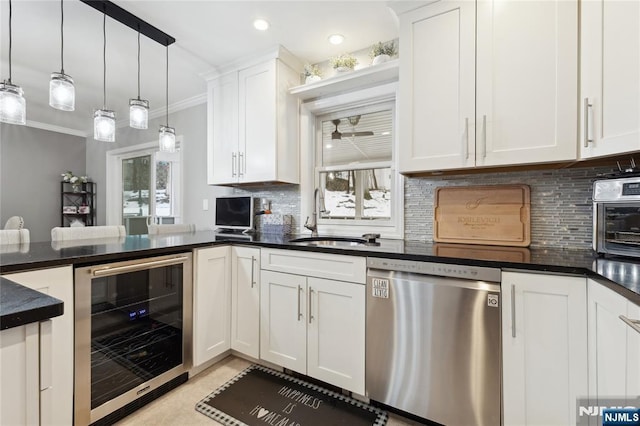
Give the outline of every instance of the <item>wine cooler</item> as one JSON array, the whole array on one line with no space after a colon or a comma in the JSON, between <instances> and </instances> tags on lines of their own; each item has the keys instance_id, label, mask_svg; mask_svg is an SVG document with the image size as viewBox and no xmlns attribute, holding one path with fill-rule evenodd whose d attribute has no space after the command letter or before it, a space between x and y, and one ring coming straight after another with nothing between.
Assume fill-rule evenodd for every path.
<instances>
[{"instance_id":1,"label":"wine cooler","mask_svg":"<svg viewBox=\"0 0 640 426\"><path fill-rule=\"evenodd\" d=\"M146 402L186 381L191 362L192 308L192 261L190 253L77 268L75 274L75 372L74 425L109 424Z\"/></svg>"}]
</instances>

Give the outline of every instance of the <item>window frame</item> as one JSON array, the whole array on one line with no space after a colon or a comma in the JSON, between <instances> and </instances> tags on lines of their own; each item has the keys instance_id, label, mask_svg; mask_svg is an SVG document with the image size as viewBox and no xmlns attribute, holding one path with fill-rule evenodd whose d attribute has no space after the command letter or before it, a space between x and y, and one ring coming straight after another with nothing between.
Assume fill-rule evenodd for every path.
<instances>
[{"instance_id":1,"label":"window frame","mask_svg":"<svg viewBox=\"0 0 640 426\"><path fill-rule=\"evenodd\" d=\"M393 117L392 124L392 158L390 164L392 179L391 220L371 219L326 219L318 218L318 233L325 235L359 236L365 233L379 233L384 238L404 239L404 177L398 173L398 109L397 105L398 83L392 82L368 88L329 97L313 99L300 105L301 120L300 124L302 149L301 154L301 195L300 232L304 234L309 232L304 226L306 218L312 216L313 194L319 180L318 163L319 153L318 134L322 131L318 121L319 117L335 114L336 118L343 117L351 111L381 110L380 105L385 104L391 105ZM351 169L370 169L375 163L349 167ZM346 170L342 165L337 169ZM326 166L327 170L335 166Z\"/></svg>"}]
</instances>

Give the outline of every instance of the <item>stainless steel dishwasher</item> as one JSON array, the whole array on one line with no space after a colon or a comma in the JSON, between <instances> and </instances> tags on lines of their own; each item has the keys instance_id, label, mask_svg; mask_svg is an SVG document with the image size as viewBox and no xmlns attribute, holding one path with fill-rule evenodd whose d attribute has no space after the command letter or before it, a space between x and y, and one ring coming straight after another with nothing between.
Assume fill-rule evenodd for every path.
<instances>
[{"instance_id":1,"label":"stainless steel dishwasher","mask_svg":"<svg viewBox=\"0 0 640 426\"><path fill-rule=\"evenodd\" d=\"M435 422L447 425L501 425L501 355L500 270L491 268L375 258L367 258L366 395L373 400Z\"/></svg>"}]
</instances>

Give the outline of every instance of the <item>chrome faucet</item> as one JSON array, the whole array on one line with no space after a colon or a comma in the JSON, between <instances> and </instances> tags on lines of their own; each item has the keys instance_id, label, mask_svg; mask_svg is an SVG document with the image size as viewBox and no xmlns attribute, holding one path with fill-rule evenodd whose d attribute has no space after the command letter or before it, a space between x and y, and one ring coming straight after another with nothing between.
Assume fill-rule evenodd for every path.
<instances>
[{"instance_id":1,"label":"chrome faucet","mask_svg":"<svg viewBox=\"0 0 640 426\"><path fill-rule=\"evenodd\" d=\"M310 223L308 215L304 226L312 232L311 237L318 237L317 226L317 201L319 192L319 188L315 188L313 198L312 219Z\"/></svg>"}]
</instances>

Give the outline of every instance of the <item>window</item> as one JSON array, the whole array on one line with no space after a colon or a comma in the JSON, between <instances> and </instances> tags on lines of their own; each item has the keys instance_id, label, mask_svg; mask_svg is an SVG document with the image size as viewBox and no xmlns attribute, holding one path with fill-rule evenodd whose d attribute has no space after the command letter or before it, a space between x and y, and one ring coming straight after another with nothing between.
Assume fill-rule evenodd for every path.
<instances>
[{"instance_id":1,"label":"window","mask_svg":"<svg viewBox=\"0 0 640 426\"><path fill-rule=\"evenodd\" d=\"M373 226L392 226L395 219L394 211L396 178L393 163L394 119L395 111L394 102L385 102L369 106L335 112L317 117L316 163L315 186L321 190L318 205L320 226L327 225L354 225Z\"/></svg>"}]
</instances>

